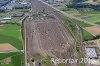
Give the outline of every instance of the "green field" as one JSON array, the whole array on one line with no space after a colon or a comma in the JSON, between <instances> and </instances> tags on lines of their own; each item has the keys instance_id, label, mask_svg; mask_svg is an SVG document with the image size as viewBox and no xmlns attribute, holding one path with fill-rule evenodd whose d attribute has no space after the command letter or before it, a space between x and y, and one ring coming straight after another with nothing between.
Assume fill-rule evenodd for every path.
<instances>
[{"instance_id":1,"label":"green field","mask_svg":"<svg viewBox=\"0 0 100 66\"><path fill-rule=\"evenodd\" d=\"M27 11L30 9L15 9L12 11L16 12L20 12Z\"/></svg>"},{"instance_id":2,"label":"green field","mask_svg":"<svg viewBox=\"0 0 100 66\"><path fill-rule=\"evenodd\" d=\"M60 7L56 7L59 9L69 14L71 14L75 16L76 17L81 18L85 16L92 16L89 18L84 18L85 20L93 23L100 24L100 12L82 12L81 10L81 12L76 9L71 8L67 8L64 6Z\"/></svg>"},{"instance_id":3,"label":"green field","mask_svg":"<svg viewBox=\"0 0 100 66\"><path fill-rule=\"evenodd\" d=\"M21 17L23 18L13 18L8 22L4 24L0 24L0 44L7 43L11 44L13 46L17 49L19 50L23 50L23 44L22 31L21 32L22 28L22 20L26 17ZM24 57L23 53L18 51L17 53L17 51L15 52L1 53L0 54L0 62L4 59L11 57L11 59L12 63L8 64L0 64L0 66L22 66L24 60L23 56ZM0 13L0 17L1 19L4 18L9 17L12 15L10 14L21 12L26 12L30 9L15 9L11 12L4 13Z\"/></svg>"},{"instance_id":4,"label":"green field","mask_svg":"<svg viewBox=\"0 0 100 66\"><path fill-rule=\"evenodd\" d=\"M12 57L12 62L13 66L24 66L22 65L23 61L23 54L19 54Z\"/></svg>"},{"instance_id":5,"label":"green field","mask_svg":"<svg viewBox=\"0 0 100 66\"><path fill-rule=\"evenodd\" d=\"M76 25L80 25L80 27L88 27L92 25L86 24L83 22L73 19L67 18L63 18L64 20L65 25L69 27L69 29L73 36L77 36L77 30Z\"/></svg>"},{"instance_id":6,"label":"green field","mask_svg":"<svg viewBox=\"0 0 100 66\"><path fill-rule=\"evenodd\" d=\"M75 39L76 37L77 39L77 29L76 25L78 25L82 28L86 27L90 27L92 25L86 24L83 22L73 19L67 18L63 18L65 25L68 26L69 30ZM94 38L94 36L87 31L83 29L81 29L81 31L83 34L83 40L85 41L86 40L90 40Z\"/></svg>"},{"instance_id":7,"label":"green field","mask_svg":"<svg viewBox=\"0 0 100 66\"><path fill-rule=\"evenodd\" d=\"M80 12L81 16L93 16L89 18L86 18L84 19L93 23L100 23L100 12L81 12L81 14Z\"/></svg>"},{"instance_id":8,"label":"green field","mask_svg":"<svg viewBox=\"0 0 100 66\"><path fill-rule=\"evenodd\" d=\"M19 24L19 20L21 24L21 20L14 19L8 23L4 24L1 24L0 27L0 44L5 43L9 43L10 44L19 50L23 50L23 42L21 30L21 25ZM14 52L10 53L0 53L0 60L7 59L5 58L11 57L12 61L12 63L10 64L2 64L4 65L1 64L0 66L22 66L23 56L22 52Z\"/></svg>"},{"instance_id":9,"label":"green field","mask_svg":"<svg viewBox=\"0 0 100 66\"><path fill-rule=\"evenodd\" d=\"M18 49L21 50L23 49L22 40L21 31L20 27L21 29L21 27L15 24L1 24L4 25L0 27L0 43L9 43Z\"/></svg>"},{"instance_id":10,"label":"green field","mask_svg":"<svg viewBox=\"0 0 100 66\"><path fill-rule=\"evenodd\" d=\"M71 8L67 8L64 6L60 7L59 5L57 8L69 14L71 14L76 17L81 18L85 16L91 16L88 18L84 18L85 20L93 23L100 24L100 12L82 12L81 10L81 12L76 9ZM83 22L73 19L67 18L63 18L64 22L69 28L69 29L73 36L76 36L77 34L77 30L76 25L78 25L82 28L86 27L92 26L91 25L83 23ZM83 29L82 29L83 33L83 39L86 40L90 40L94 38L94 36L87 31Z\"/></svg>"},{"instance_id":11,"label":"green field","mask_svg":"<svg viewBox=\"0 0 100 66\"><path fill-rule=\"evenodd\" d=\"M9 53L0 53L0 60L5 59L9 57L11 58L12 64L0 64L0 66L22 66L21 63L22 65L23 57L23 53L21 52L11 52Z\"/></svg>"},{"instance_id":12,"label":"green field","mask_svg":"<svg viewBox=\"0 0 100 66\"><path fill-rule=\"evenodd\" d=\"M95 37L87 31L83 29L82 28L83 38L85 41L91 40Z\"/></svg>"},{"instance_id":13,"label":"green field","mask_svg":"<svg viewBox=\"0 0 100 66\"><path fill-rule=\"evenodd\" d=\"M4 64L0 65L1 66L13 66L13 64L8 64L4 65L6 64L2 65Z\"/></svg>"},{"instance_id":14,"label":"green field","mask_svg":"<svg viewBox=\"0 0 100 66\"><path fill-rule=\"evenodd\" d=\"M11 23L21 23L22 19L23 18L19 19L21 18L14 18L8 22Z\"/></svg>"},{"instance_id":15,"label":"green field","mask_svg":"<svg viewBox=\"0 0 100 66\"><path fill-rule=\"evenodd\" d=\"M92 16L89 18L84 18L85 20L93 23L100 23L100 12L79 12L76 10L70 10L72 11L67 11L65 12L73 15L79 18L81 18L85 16Z\"/></svg>"},{"instance_id":16,"label":"green field","mask_svg":"<svg viewBox=\"0 0 100 66\"><path fill-rule=\"evenodd\" d=\"M21 52L10 52L8 53L0 53L0 60L5 59L9 57L12 57L16 55L21 54Z\"/></svg>"},{"instance_id":17,"label":"green field","mask_svg":"<svg viewBox=\"0 0 100 66\"><path fill-rule=\"evenodd\" d=\"M0 27L1 31L0 29L0 44L5 43L9 43L10 44L19 50L23 50L23 46L22 43L23 45L21 33L21 28L20 30L21 27L15 24L1 24L4 25ZM4 59L8 57L12 57L12 59L13 63L8 65L0 65L1 66L21 66L22 58L23 55L22 54L20 55L20 52L15 52L11 53L1 53L0 56L0 60ZM13 61L16 60L17 60L18 61ZM17 56L18 54L19 56ZM16 55L16 56L15 57L15 55ZM17 58L18 59L16 59L16 58Z\"/></svg>"},{"instance_id":18,"label":"green field","mask_svg":"<svg viewBox=\"0 0 100 66\"><path fill-rule=\"evenodd\" d=\"M6 15L6 13L0 13L0 17L5 17Z\"/></svg>"}]
</instances>

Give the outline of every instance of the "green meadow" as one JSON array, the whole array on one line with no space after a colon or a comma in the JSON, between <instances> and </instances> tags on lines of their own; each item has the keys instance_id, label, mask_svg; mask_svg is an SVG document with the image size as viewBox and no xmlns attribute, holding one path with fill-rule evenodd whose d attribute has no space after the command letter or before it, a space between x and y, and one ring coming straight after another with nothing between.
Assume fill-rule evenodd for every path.
<instances>
[{"instance_id":1,"label":"green meadow","mask_svg":"<svg viewBox=\"0 0 100 66\"><path fill-rule=\"evenodd\" d=\"M20 28L22 28L16 24L2 24L2 26L0 28L0 44L4 43L8 43L12 45L18 49L21 50L23 49L22 41L21 30Z\"/></svg>"},{"instance_id":2,"label":"green meadow","mask_svg":"<svg viewBox=\"0 0 100 66\"><path fill-rule=\"evenodd\" d=\"M11 20L9 23L1 24L0 27L0 44L7 43L11 44L13 46L19 50L23 50L23 42L21 30L21 24L17 22L22 21L20 20L15 19ZM11 52L7 53L0 53L0 60L7 59L5 58L11 57L11 59L12 63L10 64L1 64L0 66L22 66L23 59L23 55L24 56L22 52Z\"/></svg>"}]
</instances>

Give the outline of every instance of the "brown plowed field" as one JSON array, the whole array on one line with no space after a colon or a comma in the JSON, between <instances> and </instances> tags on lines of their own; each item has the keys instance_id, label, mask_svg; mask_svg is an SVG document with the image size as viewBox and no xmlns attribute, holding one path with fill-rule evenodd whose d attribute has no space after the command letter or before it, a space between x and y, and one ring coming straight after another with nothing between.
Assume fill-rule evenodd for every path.
<instances>
[{"instance_id":1,"label":"brown plowed field","mask_svg":"<svg viewBox=\"0 0 100 66\"><path fill-rule=\"evenodd\" d=\"M8 43L2 43L4 44L0 44L0 52L4 52L11 51L17 51L17 49Z\"/></svg>"},{"instance_id":2,"label":"brown plowed field","mask_svg":"<svg viewBox=\"0 0 100 66\"><path fill-rule=\"evenodd\" d=\"M100 34L100 28L98 27L93 26L91 27L86 27L85 29L91 33L91 34L95 36Z\"/></svg>"}]
</instances>

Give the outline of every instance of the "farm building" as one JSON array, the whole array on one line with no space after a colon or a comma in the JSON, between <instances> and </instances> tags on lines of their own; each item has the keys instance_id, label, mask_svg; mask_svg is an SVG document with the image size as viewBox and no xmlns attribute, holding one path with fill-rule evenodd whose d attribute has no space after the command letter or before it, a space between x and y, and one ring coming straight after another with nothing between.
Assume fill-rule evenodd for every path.
<instances>
[{"instance_id":1,"label":"farm building","mask_svg":"<svg viewBox=\"0 0 100 66\"><path fill-rule=\"evenodd\" d=\"M11 16L14 17L23 17L24 15L24 13L15 13Z\"/></svg>"},{"instance_id":2,"label":"farm building","mask_svg":"<svg viewBox=\"0 0 100 66\"><path fill-rule=\"evenodd\" d=\"M93 59L94 59L98 58L95 48L91 47L92 48L88 47L90 48L86 48L86 53L88 58Z\"/></svg>"},{"instance_id":3,"label":"farm building","mask_svg":"<svg viewBox=\"0 0 100 66\"><path fill-rule=\"evenodd\" d=\"M13 18L3 18L3 20L11 20Z\"/></svg>"},{"instance_id":4,"label":"farm building","mask_svg":"<svg viewBox=\"0 0 100 66\"><path fill-rule=\"evenodd\" d=\"M0 23L5 23L11 20L13 18L4 18L0 20Z\"/></svg>"}]
</instances>

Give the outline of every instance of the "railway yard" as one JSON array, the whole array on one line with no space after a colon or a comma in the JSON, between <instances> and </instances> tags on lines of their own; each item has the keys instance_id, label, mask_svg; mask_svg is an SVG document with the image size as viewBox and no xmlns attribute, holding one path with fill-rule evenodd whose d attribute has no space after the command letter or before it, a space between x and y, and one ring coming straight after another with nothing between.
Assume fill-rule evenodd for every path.
<instances>
[{"instance_id":1,"label":"railway yard","mask_svg":"<svg viewBox=\"0 0 100 66\"><path fill-rule=\"evenodd\" d=\"M34 14L35 13L37 12L37 15L41 15L41 17L36 16L34 17L36 18L32 18L35 16L32 16L32 17L27 19L24 24L25 24L24 26L26 33L26 58L28 63L31 60L29 59L34 59L34 57L36 54L40 54L44 56L48 56L56 58L63 58L67 56L67 57L71 57L72 54L73 56L74 51L73 53L74 49L74 39L70 32L69 33L69 29L63 25L65 24L62 23L62 19L61 21L55 14L55 11L52 9L50 8L49 10L48 6L46 6L40 2L39 2L35 0L31 1L33 5L32 9ZM42 11L45 10L45 12ZM46 17L51 17L49 18ZM30 13L32 13L31 11ZM76 66L75 64L74 66Z\"/></svg>"},{"instance_id":2,"label":"railway yard","mask_svg":"<svg viewBox=\"0 0 100 66\"><path fill-rule=\"evenodd\" d=\"M100 7L97 5L86 5L86 7L86 8L80 7L69 7L72 5L78 4L78 2L75 2L75 3L69 0L23 0L9 0L9 2L10 3L4 3L7 1L3 0L2 1L0 4L5 4L0 7L0 66L100 66L100 24L99 26L100 21L99 19L100 15L100 11L99 11L94 8L93 7ZM79 4L79 6L81 5L85 5L85 4ZM87 7L89 7L93 8L93 10Z\"/></svg>"},{"instance_id":3,"label":"railway yard","mask_svg":"<svg viewBox=\"0 0 100 66\"><path fill-rule=\"evenodd\" d=\"M71 30L67 27L69 26L65 26L63 21L60 17L62 16L63 18L64 16L59 14L57 11L45 4L40 1L36 0L30 0L30 1L32 4L32 8L31 8L29 13L30 15L28 19L27 17L24 23L24 30L25 46L24 45L25 52L25 60L26 66L36 66L34 65L39 66L94 66L92 65L87 64L89 65L84 64L86 63L80 64L80 60L79 59L78 63L73 63L59 64L55 65L50 62L52 60L49 58L62 58L60 59L66 58L66 59L70 58L74 59L78 59L81 57L75 56L78 54L75 54L76 52L75 38L70 31ZM81 45L82 43L82 38L80 33L79 37L80 35ZM83 49L79 50L83 53L85 53L82 51L84 51ZM80 58L84 58L85 57L84 55ZM47 63L45 60L45 59L48 61ZM83 44L81 47L82 48Z\"/></svg>"},{"instance_id":4,"label":"railway yard","mask_svg":"<svg viewBox=\"0 0 100 66\"><path fill-rule=\"evenodd\" d=\"M100 15L100 11L98 11L98 8L92 8L95 7L100 7L97 5L93 5L78 4L78 2L69 2L70 0L24 0L9 0L9 3L6 3L4 6L0 7L0 66L100 66L100 24L99 26L100 21L99 19ZM87 7L85 8L81 7L69 7L72 5L76 5L83 6L85 5ZM6 0L2 0L1 4L3 4L5 1ZM90 6L93 10L90 9L90 8L86 8ZM9 8L13 8L11 9L9 11ZM80 1L82 0L78 0Z\"/></svg>"}]
</instances>

